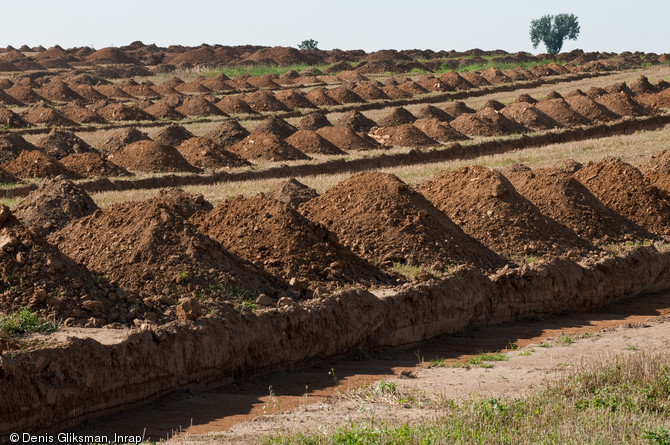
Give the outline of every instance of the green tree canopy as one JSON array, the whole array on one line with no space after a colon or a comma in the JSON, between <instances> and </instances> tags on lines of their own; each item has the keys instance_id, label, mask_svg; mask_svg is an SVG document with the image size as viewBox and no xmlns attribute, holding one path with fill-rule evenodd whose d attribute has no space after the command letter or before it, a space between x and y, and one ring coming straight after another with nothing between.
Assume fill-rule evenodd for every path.
<instances>
[{"instance_id":1,"label":"green tree canopy","mask_svg":"<svg viewBox=\"0 0 670 445\"><path fill-rule=\"evenodd\" d=\"M306 39L308 40L304 40L299 44L298 45L298 49L317 49L318 41L317 41L313 39Z\"/></svg>"},{"instance_id":2,"label":"green tree canopy","mask_svg":"<svg viewBox=\"0 0 670 445\"><path fill-rule=\"evenodd\" d=\"M532 20L530 30L530 38L534 48L536 48L540 42L544 43L549 54L555 55L559 53L566 39L576 40L580 30L578 19L574 14L559 14L555 16L551 15L546 15L536 20Z\"/></svg>"}]
</instances>

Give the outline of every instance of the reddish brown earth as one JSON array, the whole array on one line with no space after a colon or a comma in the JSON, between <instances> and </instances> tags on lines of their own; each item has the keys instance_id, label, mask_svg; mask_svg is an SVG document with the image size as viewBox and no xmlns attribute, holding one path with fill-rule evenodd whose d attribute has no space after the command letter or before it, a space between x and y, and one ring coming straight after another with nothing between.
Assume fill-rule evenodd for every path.
<instances>
[{"instance_id":1,"label":"reddish brown earth","mask_svg":"<svg viewBox=\"0 0 670 445\"><path fill-rule=\"evenodd\" d=\"M255 112L251 106L244 100L240 96L225 96L215 104L217 108L228 114L251 114Z\"/></svg>"},{"instance_id":2,"label":"reddish brown earth","mask_svg":"<svg viewBox=\"0 0 670 445\"><path fill-rule=\"evenodd\" d=\"M253 131L257 133L270 133L275 135L281 138L285 139L289 137L297 131L297 128L287 122L283 119L276 116L273 116L261 122L254 127Z\"/></svg>"},{"instance_id":3,"label":"reddish brown earth","mask_svg":"<svg viewBox=\"0 0 670 445\"><path fill-rule=\"evenodd\" d=\"M205 136L225 148L243 140L245 138L250 134L236 119L230 119L221 124L217 127L206 134Z\"/></svg>"},{"instance_id":4,"label":"reddish brown earth","mask_svg":"<svg viewBox=\"0 0 670 445\"><path fill-rule=\"evenodd\" d=\"M147 172L198 172L197 168L189 164L175 148L170 146L160 144L150 140L143 140L131 143L108 157L110 161L130 171Z\"/></svg>"},{"instance_id":5,"label":"reddish brown earth","mask_svg":"<svg viewBox=\"0 0 670 445\"><path fill-rule=\"evenodd\" d=\"M567 126L586 125L590 123L587 118L579 114L574 110L570 106L563 98L547 99L546 98L535 104L536 108L561 124Z\"/></svg>"},{"instance_id":6,"label":"reddish brown earth","mask_svg":"<svg viewBox=\"0 0 670 445\"><path fill-rule=\"evenodd\" d=\"M336 123L336 126L349 128L357 132L368 132L374 127L378 125L376 122L361 113L357 110L353 110L345 113L340 116Z\"/></svg>"},{"instance_id":7,"label":"reddish brown earth","mask_svg":"<svg viewBox=\"0 0 670 445\"><path fill-rule=\"evenodd\" d=\"M289 111L289 109L277 99L273 93L268 91L258 91L244 96L243 100L251 107L253 111L258 112L285 111Z\"/></svg>"},{"instance_id":8,"label":"reddish brown earth","mask_svg":"<svg viewBox=\"0 0 670 445\"><path fill-rule=\"evenodd\" d=\"M36 150L24 150L16 158L2 164L2 168L16 176L23 179L42 178L55 177L60 175L72 179L82 179L76 174L68 170L56 160L45 154Z\"/></svg>"},{"instance_id":9,"label":"reddish brown earth","mask_svg":"<svg viewBox=\"0 0 670 445\"><path fill-rule=\"evenodd\" d=\"M531 103L518 101L509 104L500 112L509 119L513 120L531 129L538 131L545 131L550 129L563 127L564 126L538 109Z\"/></svg>"},{"instance_id":10,"label":"reddish brown earth","mask_svg":"<svg viewBox=\"0 0 670 445\"><path fill-rule=\"evenodd\" d=\"M15 159L22 151L39 150L34 145L28 142L19 134L8 134L4 135L0 135L0 161L5 162Z\"/></svg>"},{"instance_id":11,"label":"reddish brown earth","mask_svg":"<svg viewBox=\"0 0 670 445\"><path fill-rule=\"evenodd\" d=\"M201 169L215 169L235 167L250 165L248 161L233 153L228 151L213 141L205 137L194 137L185 141L176 147L179 152L189 164Z\"/></svg>"},{"instance_id":12,"label":"reddish brown earth","mask_svg":"<svg viewBox=\"0 0 670 445\"><path fill-rule=\"evenodd\" d=\"M96 178L126 176L131 176L130 172L123 168L103 158L97 153L87 152L89 153L75 153L67 156L59 160L60 164L70 171L84 178Z\"/></svg>"},{"instance_id":13,"label":"reddish brown earth","mask_svg":"<svg viewBox=\"0 0 670 445\"><path fill-rule=\"evenodd\" d=\"M59 126L75 126L74 122L67 118L59 111L53 108L46 106L43 104L36 104L31 106L21 113L22 118L28 122L38 125Z\"/></svg>"},{"instance_id":14,"label":"reddish brown earth","mask_svg":"<svg viewBox=\"0 0 670 445\"><path fill-rule=\"evenodd\" d=\"M346 153L314 131L305 129L306 130L299 130L287 138L285 141L300 151L307 154L318 154L341 155Z\"/></svg>"},{"instance_id":15,"label":"reddish brown earth","mask_svg":"<svg viewBox=\"0 0 670 445\"><path fill-rule=\"evenodd\" d=\"M267 192L268 196L291 207L296 208L301 204L310 200L318 195L317 191L296 180L294 177L290 179L277 184Z\"/></svg>"},{"instance_id":16,"label":"reddish brown earth","mask_svg":"<svg viewBox=\"0 0 670 445\"><path fill-rule=\"evenodd\" d=\"M475 110L467 106L464 102L460 101L450 102L447 106L445 106L444 110L447 114L453 118L456 118L463 114L472 114L476 112Z\"/></svg>"},{"instance_id":17,"label":"reddish brown earth","mask_svg":"<svg viewBox=\"0 0 670 445\"><path fill-rule=\"evenodd\" d=\"M453 129L449 123L433 118L422 118L416 120L413 125L423 132L429 137L441 143L446 143L451 141L464 140L468 139L468 137Z\"/></svg>"},{"instance_id":18,"label":"reddish brown earth","mask_svg":"<svg viewBox=\"0 0 670 445\"><path fill-rule=\"evenodd\" d=\"M153 140L161 144L174 146L175 147L179 145L183 142L196 136L184 127L180 125L176 124L172 124L164 128L154 135Z\"/></svg>"},{"instance_id":19,"label":"reddish brown earth","mask_svg":"<svg viewBox=\"0 0 670 445\"><path fill-rule=\"evenodd\" d=\"M201 96L197 96L184 99L183 104L177 107L176 106L176 111L186 116L221 116L226 114Z\"/></svg>"},{"instance_id":20,"label":"reddish brown earth","mask_svg":"<svg viewBox=\"0 0 670 445\"><path fill-rule=\"evenodd\" d=\"M126 146L132 143L143 140L149 140L148 135L142 131L134 127L124 128L117 131L112 134L97 147L100 151L108 154L112 154L122 149Z\"/></svg>"},{"instance_id":21,"label":"reddish brown earth","mask_svg":"<svg viewBox=\"0 0 670 445\"><path fill-rule=\"evenodd\" d=\"M292 110L304 108L318 108L306 98L304 94L296 92L295 90L282 90L276 92L275 95L276 97L287 109Z\"/></svg>"},{"instance_id":22,"label":"reddish brown earth","mask_svg":"<svg viewBox=\"0 0 670 445\"><path fill-rule=\"evenodd\" d=\"M324 106L329 106L338 105L338 102L328 95L326 87L316 87L306 93L305 97L312 103L317 106L323 107Z\"/></svg>"},{"instance_id":23,"label":"reddish brown earth","mask_svg":"<svg viewBox=\"0 0 670 445\"><path fill-rule=\"evenodd\" d=\"M235 153L243 158L251 161L260 159L272 161L307 160L311 158L295 148L275 134L269 133L261 133L253 132L243 140L228 147L231 152Z\"/></svg>"},{"instance_id":24,"label":"reddish brown earth","mask_svg":"<svg viewBox=\"0 0 670 445\"><path fill-rule=\"evenodd\" d=\"M326 116L326 115L320 112L315 112L307 115L300 119L300 121L296 124L296 128L302 130L311 130L315 131L320 128L332 125Z\"/></svg>"},{"instance_id":25,"label":"reddish brown earth","mask_svg":"<svg viewBox=\"0 0 670 445\"><path fill-rule=\"evenodd\" d=\"M97 109L92 110L108 121L151 121L156 119L152 115L132 105L127 105L119 103L112 103Z\"/></svg>"},{"instance_id":26,"label":"reddish brown earth","mask_svg":"<svg viewBox=\"0 0 670 445\"><path fill-rule=\"evenodd\" d=\"M9 109L4 107L0 106L0 126L8 128L25 128L31 125L21 117Z\"/></svg>"},{"instance_id":27,"label":"reddish brown earth","mask_svg":"<svg viewBox=\"0 0 670 445\"><path fill-rule=\"evenodd\" d=\"M369 137L363 136L352 129L348 127L340 126L332 126L330 127L324 127L317 130L317 133L324 138L340 149L346 151L370 150L380 148L376 142Z\"/></svg>"},{"instance_id":28,"label":"reddish brown earth","mask_svg":"<svg viewBox=\"0 0 670 445\"><path fill-rule=\"evenodd\" d=\"M76 102L72 102L67 104L60 108L60 110L65 117L75 122L83 124L94 123L104 124L107 121L101 116L82 105L81 105Z\"/></svg>"},{"instance_id":29,"label":"reddish brown earth","mask_svg":"<svg viewBox=\"0 0 670 445\"><path fill-rule=\"evenodd\" d=\"M378 142L383 145L388 145L400 147L429 147L438 145L438 142L428 136L418 128L412 124L402 124L397 126L387 127L376 127L372 129L369 135Z\"/></svg>"},{"instance_id":30,"label":"reddish brown earth","mask_svg":"<svg viewBox=\"0 0 670 445\"><path fill-rule=\"evenodd\" d=\"M394 108L390 113L386 115L382 118L377 120L377 125L384 127L391 127L400 125L405 124L412 124L417 118L410 112L404 108L400 107L398 108Z\"/></svg>"},{"instance_id":31,"label":"reddish brown earth","mask_svg":"<svg viewBox=\"0 0 670 445\"><path fill-rule=\"evenodd\" d=\"M506 134L502 129L498 128L489 120L481 117L475 114L467 113L463 113L449 123L456 131L469 136L500 136Z\"/></svg>"},{"instance_id":32,"label":"reddish brown earth","mask_svg":"<svg viewBox=\"0 0 670 445\"><path fill-rule=\"evenodd\" d=\"M92 152L95 151L91 146L72 132L55 128L48 134L38 139L34 145L43 150L48 155L59 160L66 156L76 153Z\"/></svg>"}]
</instances>

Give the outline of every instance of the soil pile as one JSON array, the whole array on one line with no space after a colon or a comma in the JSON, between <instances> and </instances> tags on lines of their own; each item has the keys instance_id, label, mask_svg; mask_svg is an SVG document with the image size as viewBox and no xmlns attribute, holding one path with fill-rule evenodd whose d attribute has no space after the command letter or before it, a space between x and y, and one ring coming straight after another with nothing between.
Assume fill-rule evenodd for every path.
<instances>
[{"instance_id":1,"label":"soil pile","mask_svg":"<svg viewBox=\"0 0 670 445\"><path fill-rule=\"evenodd\" d=\"M202 94L211 93L212 91L208 88L202 84L202 79L195 79L192 81L183 83L176 86L174 88L177 92L181 93L190 94Z\"/></svg>"},{"instance_id":2,"label":"soil pile","mask_svg":"<svg viewBox=\"0 0 670 445\"><path fill-rule=\"evenodd\" d=\"M450 114L432 105L425 105L418 110L416 114L417 118L436 119L443 122L450 122L453 118Z\"/></svg>"},{"instance_id":3,"label":"soil pile","mask_svg":"<svg viewBox=\"0 0 670 445\"><path fill-rule=\"evenodd\" d=\"M184 99L183 103L175 109L177 111L186 116L218 116L225 115L225 113L201 96L197 96L195 97L191 97Z\"/></svg>"},{"instance_id":4,"label":"soil pile","mask_svg":"<svg viewBox=\"0 0 670 445\"><path fill-rule=\"evenodd\" d=\"M650 94L657 93L658 91L657 87L649 82L648 78L645 76L641 76L630 86L630 90L636 95L643 94Z\"/></svg>"},{"instance_id":5,"label":"soil pile","mask_svg":"<svg viewBox=\"0 0 670 445\"><path fill-rule=\"evenodd\" d=\"M433 118L423 118L415 121L413 125L420 130L430 138L443 143L460 140L465 140L469 138L453 129L449 123L440 121L440 120Z\"/></svg>"},{"instance_id":6,"label":"soil pile","mask_svg":"<svg viewBox=\"0 0 670 445\"><path fill-rule=\"evenodd\" d=\"M35 142L35 145L51 157L59 160L71 154L75 153L96 152L91 146L72 132L60 129L53 129L49 134L42 137Z\"/></svg>"},{"instance_id":7,"label":"soil pile","mask_svg":"<svg viewBox=\"0 0 670 445\"><path fill-rule=\"evenodd\" d=\"M240 141L249 136L250 132L240 125L238 121L234 119L230 119L220 125L206 134L205 137L213 141L222 147L226 148Z\"/></svg>"},{"instance_id":8,"label":"soil pile","mask_svg":"<svg viewBox=\"0 0 670 445\"><path fill-rule=\"evenodd\" d=\"M261 159L276 162L280 161L303 160L307 160L311 159L310 157L295 148L278 136L271 133L264 133L252 132L248 137L227 148L232 152L237 154L243 158L249 160L256 160Z\"/></svg>"},{"instance_id":9,"label":"soil pile","mask_svg":"<svg viewBox=\"0 0 670 445\"><path fill-rule=\"evenodd\" d=\"M449 71L440 77L439 80L445 85L448 90L466 90L474 88L474 86L455 71Z\"/></svg>"},{"instance_id":10,"label":"soil pile","mask_svg":"<svg viewBox=\"0 0 670 445\"><path fill-rule=\"evenodd\" d=\"M331 98L338 104L359 103L365 103L366 101L358 95L349 89L344 86L338 86L340 87L333 88L326 91L326 94Z\"/></svg>"},{"instance_id":11,"label":"soil pile","mask_svg":"<svg viewBox=\"0 0 670 445\"><path fill-rule=\"evenodd\" d=\"M198 169L189 164L175 148L149 140L143 140L129 144L110 156L109 160L114 163L131 171L148 173L157 172L198 172Z\"/></svg>"},{"instance_id":12,"label":"soil pile","mask_svg":"<svg viewBox=\"0 0 670 445\"><path fill-rule=\"evenodd\" d=\"M108 121L152 121L156 119L153 116L146 112L132 105L127 105L119 103L111 103L100 108L92 110L94 111Z\"/></svg>"},{"instance_id":13,"label":"soil pile","mask_svg":"<svg viewBox=\"0 0 670 445\"><path fill-rule=\"evenodd\" d=\"M476 112L476 116L488 121L496 131L506 134L518 134L528 132L527 128L515 121L509 119L503 114L490 107L485 107Z\"/></svg>"},{"instance_id":14,"label":"soil pile","mask_svg":"<svg viewBox=\"0 0 670 445\"><path fill-rule=\"evenodd\" d=\"M272 74L265 74L258 76L251 76L245 79L252 87L262 89L260 88L271 89L278 89L282 87L274 80L278 77Z\"/></svg>"},{"instance_id":15,"label":"soil pile","mask_svg":"<svg viewBox=\"0 0 670 445\"><path fill-rule=\"evenodd\" d=\"M202 85L211 90L217 92L221 92L231 90L231 88L226 82L230 78L222 73L221 73L212 78L206 79L201 81ZM172 86L175 87L176 85Z\"/></svg>"},{"instance_id":16,"label":"soil pile","mask_svg":"<svg viewBox=\"0 0 670 445\"><path fill-rule=\"evenodd\" d=\"M448 104L444 109L445 112L453 118L456 118L463 114L471 114L476 112L475 110L467 106L464 102L460 101L456 101Z\"/></svg>"},{"instance_id":17,"label":"soil pile","mask_svg":"<svg viewBox=\"0 0 670 445\"><path fill-rule=\"evenodd\" d=\"M600 96L594 100L604 106L612 112L620 116L628 116L637 117L652 114L652 111L647 109L632 98L624 93L611 93Z\"/></svg>"},{"instance_id":18,"label":"soil pile","mask_svg":"<svg viewBox=\"0 0 670 445\"><path fill-rule=\"evenodd\" d=\"M429 93L429 91L417 83L411 80L402 83L397 86L397 88L405 92L406 92L412 96Z\"/></svg>"},{"instance_id":19,"label":"soil pile","mask_svg":"<svg viewBox=\"0 0 670 445\"><path fill-rule=\"evenodd\" d=\"M14 159L3 164L2 167L3 168L17 177L24 179L41 178L48 178L62 175L67 178L74 179L81 179L78 175L69 171L61 164L49 156L40 151L34 150L30 151L24 150Z\"/></svg>"},{"instance_id":20,"label":"soil pile","mask_svg":"<svg viewBox=\"0 0 670 445\"><path fill-rule=\"evenodd\" d=\"M503 260L467 236L442 213L409 186L393 175L367 171L340 183L322 195L311 200L301 206L301 210L310 220L320 222L337 234L341 242L365 259L388 268L398 265L418 266L441 271L447 270L454 265L468 263L484 269L494 269L503 265Z\"/></svg>"},{"instance_id":21,"label":"soil pile","mask_svg":"<svg viewBox=\"0 0 670 445\"><path fill-rule=\"evenodd\" d=\"M15 184L21 182L21 180L9 172L2 168L0 168L0 184Z\"/></svg>"},{"instance_id":22,"label":"soil pile","mask_svg":"<svg viewBox=\"0 0 670 445\"><path fill-rule=\"evenodd\" d=\"M653 187L638 169L618 159L609 158L596 163L590 163L575 173L575 178L583 184L599 199L610 208L653 233L660 235L670 235L670 203L661 196L657 188Z\"/></svg>"},{"instance_id":23,"label":"soil pile","mask_svg":"<svg viewBox=\"0 0 670 445\"><path fill-rule=\"evenodd\" d=\"M176 124L169 125L171 126L166 127L154 135L153 140L161 144L166 145L174 146L175 147L179 145L183 142L191 138L195 137L191 132L184 127L180 125Z\"/></svg>"},{"instance_id":24,"label":"soil pile","mask_svg":"<svg viewBox=\"0 0 670 445\"><path fill-rule=\"evenodd\" d=\"M582 253L594 249L590 244L576 235L573 231L542 214L534 205L517 193L510 181L497 171L479 166L472 166L440 174L434 179L423 184L418 190L439 209L443 211L468 234L481 242L499 255L521 257L531 255L553 256L574 253Z\"/></svg>"},{"instance_id":25,"label":"soil pile","mask_svg":"<svg viewBox=\"0 0 670 445\"><path fill-rule=\"evenodd\" d=\"M294 209L283 203L261 194L251 198L240 197L224 201L210 212L197 213L190 221L197 226L200 231L222 244L224 248L288 281L293 278L308 282L312 289L322 284L331 287L348 282L371 284L381 277L381 273L346 249L339 245L336 236L323 227L310 221Z\"/></svg>"},{"instance_id":26,"label":"soil pile","mask_svg":"<svg viewBox=\"0 0 670 445\"><path fill-rule=\"evenodd\" d=\"M97 148L102 152L109 154L113 154L128 145L135 142L145 140L150 140L149 135L134 127L129 128L124 128L115 132L109 137Z\"/></svg>"},{"instance_id":27,"label":"soil pile","mask_svg":"<svg viewBox=\"0 0 670 445\"><path fill-rule=\"evenodd\" d=\"M70 88L86 101L92 102L108 98L93 88L93 86L85 84L75 84L70 86Z\"/></svg>"},{"instance_id":28,"label":"soil pile","mask_svg":"<svg viewBox=\"0 0 670 445\"><path fill-rule=\"evenodd\" d=\"M180 144L177 148L179 152L189 164L201 169L215 169L235 167L250 165L250 163L237 155L226 150L222 147L206 137L193 137Z\"/></svg>"},{"instance_id":29,"label":"soil pile","mask_svg":"<svg viewBox=\"0 0 670 445\"><path fill-rule=\"evenodd\" d=\"M501 112L506 117L528 128L538 131L545 131L551 129L564 127L555 120L536 108L533 104L526 102L514 102L507 105Z\"/></svg>"},{"instance_id":30,"label":"soil pile","mask_svg":"<svg viewBox=\"0 0 670 445\"><path fill-rule=\"evenodd\" d=\"M94 89L107 98L112 99L132 99L132 96L131 96L118 86L113 84L107 84L103 85L96 85Z\"/></svg>"},{"instance_id":31,"label":"soil pile","mask_svg":"<svg viewBox=\"0 0 670 445\"><path fill-rule=\"evenodd\" d=\"M520 103L526 103L535 104L539 101L535 99L529 95L524 93L520 95L513 101L509 104Z\"/></svg>"},{"instance_id":32,"label":"soil pile","mask_svg":"<svg viewBox=\"0 0 670 445\"><path fill-rule=\"evenodd\" d=\"M288 111L290 110L278 100L272 92L268 91L259 91L246 95L242 99L256 112L283 111Z\"/></svg>"},{"instance_id":33,"label":"soil pile","mask_svg":"<svg viewBox=\"0 0 670 445\"><path fill-rule=\"evenodd\" d=\"M253 131L257 133L270 133L275 135L281 138L287 138L296 132L297 128L290 124L286 121L284 119L274 116L270 118L263 121L253 128Z\"/></svg>"},{"instance_id":34,"label":"soil pile","mask_svg":"<svg viewBox=\"0 0 670 445\"><path fill-rule=\"evenodd\" d=\"M275 93L275 97L289 110L293 110L301 108L317 108L314 104L309 101L304 95L299 93L292 89L286 90L279 91Z\"/></svg>"},{"instance_id":35,"label":"soil pile","mask_svg":"<svg viewBox=\"0 0 670 445\"><path fill-rule=\"evenodd\" d=\"M372 150L373 149L380 148L376 142L364 133L360 133L360 134L349 127L337 125L339 126L324 127L317 130L317 133L324 138L340 149L346 151Z\"/></svg>"},{"instance_id":36,"label":"soil pile","mask_svg":"<svg viewBox=\"0 0 670 445\"><path fill-rule=\"evenodd\" d=\"M620 242L649 239L654 236L606 206L601 202L585 187L568 173L564 171L555 169L536 169L531 171L507 173L507 177L519 193L534 204L544 214L571 229L580 236L593 242L604 243Z\"/></svg>"},{"instance_id":37,"label":"soil pile","mask_svg":"<svg viewBox=\"0 0 670 445\"><path fill-rule=\"evenodd\" d=\"M317 106L331 106L338 105L338 102L328 95L326 87L317 87L306 93L305 97L312 103Z\"/></svg>"},{"instance_id":38,"label":"soil pile","mask_svg":"<svg viewBox=\"0 0 670 445\"><path fill-rule=\"evenodd\" d=\"M0 106L0 127L13 128L26 128L31 125L18 115L12 111L4 107Z\"/></svg>"},{"instance_id":39,"label":"soil pile","mask_svg":"<svg viewBox=\"0 0 670 445\"><path fill-rule=\"evenodd\" d=\"M58 245L59 249L97 274L105 275L125 288L136 290L140 299L149 308L143 316L150 319L161 319L174 314L174 306L178 298L188 294L201 296L205 308L216 300L233 299L243 294L255 297L262 292L272 295L275 286L268 275L227 252L219 244L197 231L195 227L186 221L195 211L211 209L211 205L198 196L190 195L177 190L162 192L155 198L146 201L117 204L98 211L92 215L73 222L62 230L51 235L50 240Z\"/></svg>"},{"instance_id":40,"label":"soil pile","mask_svg":"<svg viewBox=\"0 0 670 445\"><path fill-rule=\"evenodd\" d=\"M387 127L391 127L400 125L405 124L412 124L417 118L410 112L404 108L399 107L393 109L390 113L385 116L377 121L379 126Z\"/></svg>"},{"instance_id":41,"label":"soil pile","mask_svg":"<svg viewBox=\"0 0 670 445\"><path fill-rule=\"evenodd\" d=\"M225 113L232 114L251 114L255 113L251 106L246 102L238 95L231 96L224 96L222 99L215 103L215 106Z\"/></svg>"},{"instance_id":42,"label":"soil pile","mask_svg":"<svg viewBox=\"0 0 670 445\"><path fill-rule=\"evenodd\" d=\"M355 110L344 113L337 121L336 126L342 127L346 127L354 131L359 132L366 132L370 131L374 127L378 125L378 124L358 111L359 110Z\"/></svg>"},{"instance_id":43,"label":"soil pile","mask_svg":"<svg viewBox=\"0 0 670 445\"><path fill-rule=\"evenodd\" d=\"M36 104L31 106L21 113L22 118L28 122L38 125L55 126L77 126L74 122L64 116L63 114L56 110L43 104Z\"/></svg>"},{"instance_id":44,"label":"soil pile","mask_svg":"<svg viewBox=\"0 0 670 445\"><path fill-rule=\"evenodd\" d=\"M58 177L51 179L45 179L39 185L38 189L33 191L13 209L13 213L24 225L33 229L42 236L46 236L51 233L64 227L71 221L91 214L99 208L85 191L63 177Z\"/></svg>"},{"instance_id":45,"label":"soil pile","mask_svg":"<svg viewBox=\"0 0 670 445\"><path fill-rule=\"evenodd\" d=\"M572 126L587 125L591 123L588 119L581 115L571 108L569 104L562 98L554 98L552 99L544 99L536 104L535 105L536 108L561 124L568 127Z\"/></svg>"},{"instance_id":46,"label":"soil pile","mask_svg":"<svg viewBox=\"0 0 670 445\"><path fill-rule=\"evenodd\" d=\"M479 87L491 85L492 84L481 75L475 71L465 72L460 74L462 78L468 82L475 87Z\"/></svg>"},{"instance_id":47,"label":"soil pile","mask_svg":"<svg viewBox=\"0 0 670 445\"><path fill-rule=\"evenodd\" d=\"M436 141L432 139L424 133L418 128L412 124L403 124L391 127L374 127L369 134L375 140L382 145L389 145L399 147L428 147L438 145Z\"/></svg>"},{"instance_id":48,"label":"soil pile","mask_svg":"<svg viewBox=\"0 0 670 445\"><path fill-rule=\"evenodd\" d=\"M127 170L104 159L97 153L90 152L88 153L82 153L72 154L64 158L59 161L65 168L84 178L109 177L128 176L132 175Z\"/></svg>"},{"instance_id":49,"label":"soil pile","mask_svg":"<svg viewBox=\"0 0 670 445\"><path fill-rule=\"evenodd\" d=\"M480 72L480 75L490 83L493 84L504 83L508 83L512 81L512 79L504 74L499 70L492 67L487 69Z\"/></svg>"},{"instance_id":50,"label":"soil pile","mask_svg":"<svg viewBox=\"0 0 670 445\"><path fill-rule=\"evenodd\" d=\"M14 86L5 90L5 94L6 93L17 101L21 102L25 104L33 104L46 101L46 99L42 97L38 94L29 86L15 84Z\"/></svg>"},{"instance_id":51,"label":"soil pile","mask_svg":"<svg viewBox=\"0 0 670 445\"><path fill-rule=\"evenodd\" d=\"M352 91L356 94L362 98L366 100L389 100L390 98L384 91L376 86L369 82L363 82L354 87Z\"/></svg>"},{"instance_id":52,"label":"soil pile","mask_svg":"<svg viewBox=\"0 0 670 445\"><path fill-rule=\"evenodd\" d=\"M662 196L670 203L670 150L665 150L654 157L653 155L652 158L648 164L644 166L644 174L654 186L658 188Z\"/></svg>"},{"instance_id":53,"label":"soil pile","mask_svg":"<svg viewBox=\"0 0 670 445\"><path fill-rule=\"evenodd\" d=\"M308 201L318 196L317 191L300 182L293 178L292 178L276 185L270 189L267 193L268 196L293 208L298 208L300 204Z\"/></svg>"},{"instance_id":54,"label":"soil pile","mask_svg":"<svg viewBox=\"0 0 670 445\"><path fill-rule=\"evenodd\" d=\"M493 109L495 111L500 111L505 108L505 106L502 102L495 100L491 99L484 103L484 105L479 110L483 110L487 108Z\"/></svg>"},{"instance_id":55,"label":"soil pile","mask_svg":"<svg viewBox=\"0 0 670 445\"><path fill-rule=\"evenodd\" d=\"M495 127L493 123L489 120L472 113L465 113L460 115L449 124L457 131L468 136L485 136L489 137L496 136L500 136L505 134L505 132Z\"/></svg>"},{"instance_id":56,"label":"soil pile","mask_svg":"<svg viewBox=\"0 0 670 445\"><path fill-rule=\"evenodd\" d=\"M98 123L102 124L106 123L106 120L96 113L90 110L81 104L74 102L65 105L60 109L65 117L75 122L83 124L92 123Z\"/></svg>"},{"instance_id":57,"label":"soil pile","mask_svg":"<svg viewBox=\"0 0 670 445\"><path fill-rule=\"evenodd\" d=\"M95 64L138 64L138 61L129 56L121 49L114 47L106 47L98 50L86 57L86 60Z\"/></svg>"},{"instance_id":58,"label":"soil pile","mask_svg":"<svg viewBox=\"0 0 670 445\"><path fill-rule=\"evenodd\" d=\"M9 134L5 135L0 135L0 162L6 162L11 160L17 158L22 151L38 150L36 146L26 141L23 137L18 134Z\"/></svg>"},{"instance_id":59,"label":"soil pile","mask_svg":"<svg viewBox=\"0 0 670 445\"><path fill-rule=\"evenodd\" d=\"M387 96L391 99L399 99L412 98L413 94L402 89L397 86L393 85L385 85L382 89Z\"/></svg>"},{"instance_id":60,"label":"soil pile","mask_svg":"<svg viewBox=\"0 0 670 445\"><path fill-rule=\"evenodd\" d=\"M0 104L2 104L6 106L12 106L14 105L19 106L23 106L25 105L18 100L6 93L1 89L0 90Z\"/></svg>"},{"instance_id":61,"label":"soil pile","mask_svg":"<svg viewBox=\"0 0 670 445\"><path fill-rule=\"evenodd\" d=\"M606 122L618 119L620 116L614 113L604 106L585 95L573 95L567 97L566 101L572 109L581 115L594 122Z\"/></svg>"},{"instance_id":62,"label":"soil pile","mask_svg":"<svg viewBox=\"0 0 670 445\"><path fill-rule=\"evenodd\" d=\"M299 130L285 140L285 141L302 152L308 154L312 154L341 155L346 153L312 130Z\"/></svg>"},{"instance_id":63,"label":"soil pile","mask_svg":"<svg viewBox=\"0 0 670 445\"><path fill-rule=\"evenodd\" d=\"M60 80L55 79L49 82L38 90L38 94L48 100L59 102L67 102L75 100L83 100L84 98L70 88L70 87Z\"/></svg>"},{"instance_id":64,"label":"soil pile","mask_svg":"<svg viewBox=\"0 0 670 445\"><path fill-rule=\"evenodd\" d=\"M160 100L144 108L143 111L149 114L157 119L180 120L185 118L186 116L171 106L164 100Z\"/></svg>"},{"instance_id":65,"label":"soil pile","mask_svg":"<svg viewBox=\"0 0 670 445\"><path fill-rule=\"evenodd\" d=\"M323 113L318 112L314 112L307 115L300 120L296 125L297 128L301 130L311 130L315 131L320 128L332 125L328 119Z\"/></svg>"}]
</instances>

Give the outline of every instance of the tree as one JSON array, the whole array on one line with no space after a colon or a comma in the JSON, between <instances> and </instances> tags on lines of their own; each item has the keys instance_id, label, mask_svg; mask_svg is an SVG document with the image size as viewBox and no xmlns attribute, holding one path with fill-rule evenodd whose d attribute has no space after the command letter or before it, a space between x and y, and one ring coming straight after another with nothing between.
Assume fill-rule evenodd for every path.
<instances>
[{"instance_id":1,"label":"tree","mask_svg":"<svg viewBox=\"0 0 670 445\"><path fill-rule=\"evenodd\" d=\"M556 55L559 53L566 39L576 40L580 30L578 19L574 14L559 14L555 16L551 15L546 15L536 20L532 20L530 30L530 38L534 48L536 48L540 42L544 43L549 54Z\"/></svg>"},{"instance_id":2,"label":"tree","mask_svg":"<svg viewBox=\"0 0 670 445\"><path fill-rule=\"evenodd\" d=\"M318 41L317 41L313 39L307 39L298 44L298 49L302 49L300 50L307 49L315 50L317 49Z\"/></svg>"}]
</instances>

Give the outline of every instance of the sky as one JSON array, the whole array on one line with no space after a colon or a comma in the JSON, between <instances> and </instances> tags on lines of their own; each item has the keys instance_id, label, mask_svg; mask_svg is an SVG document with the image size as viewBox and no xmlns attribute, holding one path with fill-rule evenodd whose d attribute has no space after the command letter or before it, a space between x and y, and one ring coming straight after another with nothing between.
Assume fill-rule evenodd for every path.
<instances>
[{"instance_id":1,"label":"sky","mask_svg":"<svg viewBox=\"0 0 670 445\"><path fill-rule=\"evenodd\" d=\"M485 50L502 49L509 52L526 51L536 54L545 51L543 44L533 50L528 34L530 21L546 14L573 13L579 18L581 32L577 41L566 41L562 50L606 51L611 52L636 51L670 53L670 26L666 23L670 13L670 0L607 1L481 0L412 0L343 0L326 2L301 0L216 1L212 0L118 0L110 1L82 0L0 0L4 17L0 29L0 47L28 45L49 47L57 44L65 48L88 46L98 49L109 46L122 46L138 40L147 44L196 46L200 44L287 46L296 47L299 42L310 38L318 41L320 49L362 49L368 52L384 49L400 49L464 50L478 48Z\"/></svg>"}]
</instances>

